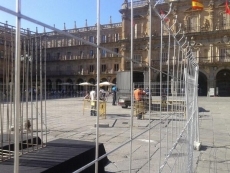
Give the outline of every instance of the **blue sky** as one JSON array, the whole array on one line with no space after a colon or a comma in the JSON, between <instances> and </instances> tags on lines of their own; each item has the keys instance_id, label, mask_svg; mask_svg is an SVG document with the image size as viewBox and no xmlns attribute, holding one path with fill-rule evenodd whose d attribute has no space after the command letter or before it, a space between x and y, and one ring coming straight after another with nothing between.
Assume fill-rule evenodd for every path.
<instances>
[{"instance_id":1,"label":"blue sky","mask_svg":"<svg viewBox=\"0 0 230 173\"><path fill-rule=\"evenodd\" d=\"M49 25L54 26L59 29L64 29L64 23L66 24L66 28L70 29L74 27L74 21L76 21L77 27L85 27L85 20L87 19L88 26L92 26L96 24L97 20L97 9L96 4L97 6L97 0L21 0L21 13L37 20ZM121 22L121 15L119 11L124 0L100 0L101 14L101 24L108 24L111 16L112 16L112 22L114 23ZM8 24L15 25L15 18L11 15L4 12L0 11L0 22L8 21ZM16 5L16 0L0 0L0 5L15 11ZM31 31L35 31L36 25L33 24L22 19L22 28L30 28ZM42 32L43 30L40 26L37 31Z\"/></svg>"}]
</instances>

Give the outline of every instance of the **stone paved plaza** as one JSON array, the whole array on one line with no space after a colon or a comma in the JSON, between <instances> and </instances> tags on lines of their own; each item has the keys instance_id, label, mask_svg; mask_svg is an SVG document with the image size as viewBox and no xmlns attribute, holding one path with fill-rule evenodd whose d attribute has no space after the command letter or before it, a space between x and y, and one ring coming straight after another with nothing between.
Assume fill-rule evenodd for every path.
<instances>
[{"instance_id":1,"label":"stone paved plaza","mask_svg":"<svg viewBox=\"0 0 230 173\"><path fill-rule=\"evenodd\" d=\"M201 151L197 152L196 150L194 153L194 169L196 173L225 173L230 172L230 106L229 108L230 98L220 97L199 97L198 101L200 120L200 140L202 144ZM90 116L89 110L85 109L83 113L83 102L82 98L71 98L69 99L56 99L47 101L47 110L48 132L47 137L48 141L60 138L80 140L91 141L95 141L96 137L95 125L96 121L96 117ZM106 105L106 109L107 119L100 119L99 137L99 141L104 144L107 153L109 152L129 139L130 133L129 127L130 121L130 109L123 109L119 106L112 106L111 97ZM135 165L132 172L147 172L148 170L147 162L148 154L148 149L146 146L146 142L148 138L148 132L139 137L133 143L133 150L135 151L133 154L133 164ZM107 158L111 161L106 167L106 172L128 172L129 164L129 159L130 143L115 152L110 154ZM149 120L138 120L134 118L133 136L134 136L140 133L147 127ZM155 154L159 148L157 146L157 136L155 136L156 141L151 142L151 154L152 158L151 167L158 166L158 156Z\"/></svg>"}]
</instances>

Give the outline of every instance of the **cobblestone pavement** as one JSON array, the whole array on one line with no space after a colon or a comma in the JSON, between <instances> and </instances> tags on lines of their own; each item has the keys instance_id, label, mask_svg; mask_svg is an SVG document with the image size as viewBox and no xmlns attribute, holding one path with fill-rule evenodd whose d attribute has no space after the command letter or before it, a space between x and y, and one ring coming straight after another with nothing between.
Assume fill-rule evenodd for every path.
<instances>
[{"instance_id":1,"label":"cobblestone pavement","mask_svg":"<svg viewBox=\"0 0 230 173\"><path fill-rule=\"evenodd\" d=\"M225 173L230 172L230 104L230 98L210 97L199 97L198 101L200 121L200 140L202 144L201 151L194 151L194 163L193 165L195 173ZM80 98L59 99L47 100L46 104L47 108L47 124L48 130L43 139L44 140L51 141L60 138L87 141L95 141L96 137L96 132L95 127L96 121L96 117L90 115L90 109L83 109L83 97ZM99 141L104 144L106 152L110 152L130 139L130 108L126 109L123 109L119 106L112 106L112 98L109 98L108 102L106 105L106 119L100 118ZM148 132L135 139L132 145L132 155L133 161L132 172L144 173L148 172L148 148L146 143L148 142ZM130 144L126 144L115 152L111 152L108 157L110 162L104 169L109 173L115 172L122 173L129 172L129 168ZM150 163L151 172L158 172L159 162L159 149L159 135L155 135L159 132L159 127L150 132L152 140L150 145L151 151L150 155L152 159ZM149 119L139 120L134 118L132 135L135 136L143 132L148 127ZM158 119L150 121L153 125L159 123ZM166 148L166 147L162 142L161 147Z\"/></svg>"}]
</instances>

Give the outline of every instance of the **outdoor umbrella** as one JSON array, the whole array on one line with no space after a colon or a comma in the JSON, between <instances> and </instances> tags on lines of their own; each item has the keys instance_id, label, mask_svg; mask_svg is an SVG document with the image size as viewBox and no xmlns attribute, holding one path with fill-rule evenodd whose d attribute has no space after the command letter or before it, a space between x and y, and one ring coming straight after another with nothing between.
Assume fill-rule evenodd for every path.
<instances>
[{"instance_id":1,"label":"outdoor umbrella","mask_svg":"<svg viewBox=\"0 0 230 173\"><path fill-rule=\"evenodd\" d=\"M99 83L99 86L114 86L116 84L109 82L106 81L104 82Z\"/></svg>"},{"instance_id":2,"label":"outdoor umbrella","mask_svg":"<svg viewBox=\"0 0 230 173\"><path fill-rule=\"evenodd\" d=\"M91 86L95 85L87 82L82 82L84 83L80 83L79 85L84 86Z\"/></svg>"},{"instance_id":3,"label":"outdoor umbrella","mask_svg":"<svg viewBox=\"0 0 230 173\"><path fill-rule=\"evenodd\" d=\"M57 85L73 85L70 83L60 83Z\"/></svg>"}]
</instances>

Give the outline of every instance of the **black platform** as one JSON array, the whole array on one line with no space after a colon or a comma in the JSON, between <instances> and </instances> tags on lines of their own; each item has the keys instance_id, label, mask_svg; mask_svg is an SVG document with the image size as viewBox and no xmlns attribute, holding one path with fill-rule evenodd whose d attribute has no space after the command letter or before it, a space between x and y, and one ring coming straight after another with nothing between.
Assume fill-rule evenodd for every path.
<instances>
[{"instance_id":1,"label":"black platform","mask_svg":"<svg viewBox=\"0 0 230 173\"><path fill-rule=\"evenodd\" d=\"M19 172L22 173L71 173L92 161L95 159L95 143L93 142L81 141L75 140L60 139L53 141L49 142L46 147L23 155L19 157ZM11 159L4 162L0 163L0 173L12 173L14 169L14 161L15 160ZM99 168L98 173L105 173L104 168L108 162L107 156L99 161L98 168ZM82 173L95 173L95 164L86 169ZM105 149L103 144L99 144L99 157L105 153Z\"/></svg>"}]
</instances>

